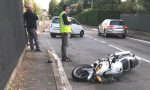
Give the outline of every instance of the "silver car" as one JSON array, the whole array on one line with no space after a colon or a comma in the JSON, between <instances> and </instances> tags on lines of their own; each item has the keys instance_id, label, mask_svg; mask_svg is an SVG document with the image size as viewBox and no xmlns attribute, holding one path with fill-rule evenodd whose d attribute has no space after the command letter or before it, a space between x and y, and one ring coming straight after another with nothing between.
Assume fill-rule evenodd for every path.
<instances>
[{"instance_id":1,"label":"silver car","mask_svg":"<svg viewBox=\"0 0 150 90\"><path fill-rule=\"evenodd\" d=\"M123 20L117 19L107 19L103 21L101 25L98 26L98 34L101 35L102 34L106 37L108 37L110 35L120 35L123 37L121 38L126 38L128 28L125 24Z\"/></svg>"}]
</instances>

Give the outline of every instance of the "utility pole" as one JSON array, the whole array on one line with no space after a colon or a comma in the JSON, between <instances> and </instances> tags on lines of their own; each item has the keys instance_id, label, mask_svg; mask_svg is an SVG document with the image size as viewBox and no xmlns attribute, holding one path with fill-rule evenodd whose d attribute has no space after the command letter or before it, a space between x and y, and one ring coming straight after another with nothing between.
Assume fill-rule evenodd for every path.
<instances>
[{"instance_id":1,"label":"utility pole","mask_svg":"<svg viewBox=\"0 0 150 90\"><path fill-rule=\"evenodd\" d=\"M93 0L91 2L91 9L93 9Z\"/></svg>"}]
</instances>

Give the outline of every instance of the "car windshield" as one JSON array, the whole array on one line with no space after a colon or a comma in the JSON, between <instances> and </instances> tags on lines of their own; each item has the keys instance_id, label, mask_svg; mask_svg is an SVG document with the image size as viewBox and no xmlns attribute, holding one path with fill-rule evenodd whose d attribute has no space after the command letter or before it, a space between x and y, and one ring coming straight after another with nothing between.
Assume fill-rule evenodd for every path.
<instances>
[{"instance_id":1,"label":"car windshield","mask_svg":"<svg viewBox=\"0 0 150 90\"><path fill-rule=\"evenodd\" d=\"M59 21L60 23L59 18L54 18L52 22L53 23L59 23Z\"/></svg>"},{"instance_id":2,"label":"car windshield","mask_svg":"<svg viewBox=\"0 0 150 90\"><path fill-rule=\"evenodd\" d=\"M126 24L122 21L112 21L111 20L110 25L124 25Z\"/></svg>"}]
</instances>

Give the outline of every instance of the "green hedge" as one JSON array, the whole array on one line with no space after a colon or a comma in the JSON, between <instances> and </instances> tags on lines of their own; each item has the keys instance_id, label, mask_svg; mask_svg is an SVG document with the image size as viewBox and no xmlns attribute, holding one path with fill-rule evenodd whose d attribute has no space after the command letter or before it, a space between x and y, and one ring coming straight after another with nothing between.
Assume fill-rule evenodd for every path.
<instances>
[{"instance_id":1,"label":"green hedge","mask_svg":"<svg viewBox=\"0 0 150 90\"><path fill-rule=\"evenodd\" d=\"M80 14L76 15L75 17L80 23L90 25L95 26L101 23L103 20L108 19L119 19L120 17L120 11L118 10L98 10L94 9L96 10L91 10L85 11Z\"/></svg>"}]
</instances>

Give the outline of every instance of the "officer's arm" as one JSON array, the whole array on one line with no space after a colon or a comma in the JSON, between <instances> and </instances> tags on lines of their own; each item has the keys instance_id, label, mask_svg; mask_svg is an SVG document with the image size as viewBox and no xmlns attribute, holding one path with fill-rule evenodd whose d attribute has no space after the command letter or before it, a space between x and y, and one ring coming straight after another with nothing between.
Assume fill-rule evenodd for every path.
<instances>
[{"instance_id":1,"label":"officer's arm","mask_svg":"<svg viewBox=\"0 0 150 90\"><path fill-rule=\"evenodd\" d=\"M68 21L67 14L63 14L62 17L64 24L65 25L70 25L70 22Z\"/></svg>"}]
</instances>

